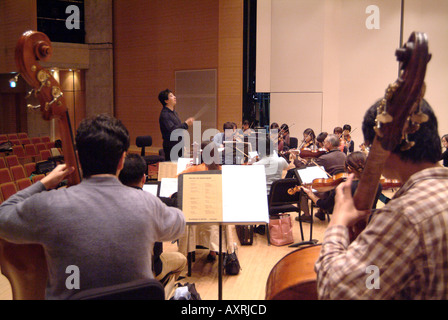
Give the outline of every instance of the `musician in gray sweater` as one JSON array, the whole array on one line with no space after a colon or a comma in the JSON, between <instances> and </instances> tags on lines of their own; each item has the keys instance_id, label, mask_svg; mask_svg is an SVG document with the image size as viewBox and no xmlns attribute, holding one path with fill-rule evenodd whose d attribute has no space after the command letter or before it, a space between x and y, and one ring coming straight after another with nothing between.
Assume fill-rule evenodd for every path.
<instances>
[{"instance_id":1,"label":"musician in gray sweater","mask_svg":"<svg viewBox=\"0 0 448 320\"><path fill-rule=\"evenodd\" d=\"M46 293L46 299L65 299L82 290L116 284L144 278L153 278L151 256L155 241L169 241L177 239L184 232L185 220L183 213L176 208L167 206L156 197L148 193L124 186L117 178L122 167L129 144L129 136L126 128L116 119L103 115L83 120L77 131L76 143L84 179L79 185L53 190L73 169L61 164L39 182L12 196L0 206L0 238L15 243L37 243L43 246L47 260L49 275ZM72 270L79 270L79 288L68 285Z\"/></svg>"}]
</instances>

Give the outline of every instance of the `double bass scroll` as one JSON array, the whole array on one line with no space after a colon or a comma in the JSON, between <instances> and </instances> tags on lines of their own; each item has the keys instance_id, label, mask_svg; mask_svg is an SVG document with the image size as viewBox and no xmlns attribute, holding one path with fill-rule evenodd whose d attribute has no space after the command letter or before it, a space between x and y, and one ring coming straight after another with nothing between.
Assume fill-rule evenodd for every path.
<instances>
[{"instance_id":1,"label":"double bass scroll","mask_svg":"<svg viewBox=\"0 0 448 320\"><path fill-rule=\"evenodd\" d=\"M20 74L31 87L40 104L40 109L45 120L56 119L63 150L65 164L76 169L67 178L69 186L79 183L81 179L78 163L73 143L73 138L66 104L59 84L53 77L49 71L40 66L39 61L48 61L52 54L52 46L50 40L44 33L33 31L26 31L18 41L15 53L15 61ZM44 249L40 244L13 244L0 238L0 263L1 271L10 282L12 290L13 300L40 300L45 299L45 289L48 276L48 272Z\"/></svg>"}]
</instances>

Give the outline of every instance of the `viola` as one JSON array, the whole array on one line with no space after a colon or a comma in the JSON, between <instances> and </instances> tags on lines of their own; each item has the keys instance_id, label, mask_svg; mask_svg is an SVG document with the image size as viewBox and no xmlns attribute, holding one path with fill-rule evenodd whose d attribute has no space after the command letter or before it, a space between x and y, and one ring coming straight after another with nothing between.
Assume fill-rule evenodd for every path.
<instances>
[{"instance_id":1,"label":"viola","mask_svg":"<svg viewBox=\"0 0 448 320\"><path fill-rule=\"evenodd\" d=\"M396 50L396 55L399 62L399 75L396 81L388 87L377 113L376 135L369 153L365 167L354 196L354 205L359 210L369 210L372 206L380 181L385 163L391 151L399 146L403 151L413 147L413 142L408 140L408 133L417 131L420 123L427 121L427 117L421 112L419 107L425 91L424 81L427 64L431 57L428 51L428 43L426 34L418 32L413 32L406 43L400 48ZM266 294L266 299L275 299L279 297L283 299L293 299L304 298L317 299L316 278L312 279L301 276L310 274L319 255L319 247L315 246L309 253L304 250L298 250L286 256L272 269L267 281ZM351 240L356 238L366 225L367 221L361 221L351 232ZM296 267L299 262L302 268ZM279 263L283 260L288 263Z\"/></svg>"},{"instance_id":2,"label":"viola","mask_svg":"<svg viewBox=\"0 0 448 320\"><path fill-rule=\"evenodd\" d=\"M76 154L74 149L72 132L66 104L59 83L52 77L51 73L40 66L38 61L48 61L52 54L52 46L48 37L41 32L27 31L20 38L17 44L15 54L15 61L21 75L32 88L40 103L40 109L45 120L56 119L64 156L64 160L67 165L75 168L74 172L67 177L69 186L79 183L81 178ZM45 291L48 274L47 266L43 246L36 244L12 244L0 238L0 261L1 271L10 282L14 300L39 300L45 298Z\"/></svg>"},{"instance_id":3,"label":"viola","mask_svg":"<svg viewBox=\"0 0 448 320\"><path fill-rule=\"evenodd\" d=\"M313 150L309 148L302 148L300 151L300 157L303 158L317 158L326 153L327 153L327 150L323 148L317 149L318 150Z\"/></svg>"}]
</instances>

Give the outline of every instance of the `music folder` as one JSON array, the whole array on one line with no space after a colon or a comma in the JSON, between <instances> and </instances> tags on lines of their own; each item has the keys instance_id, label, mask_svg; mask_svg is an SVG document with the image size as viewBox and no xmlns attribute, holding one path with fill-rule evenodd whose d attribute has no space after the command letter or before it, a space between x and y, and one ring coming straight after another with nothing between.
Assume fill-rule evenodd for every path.
<instances>
[{"instance_id":1,"label":"music folder","mask_svg":"<svg viewBox=\"0 0 448 320\"><path fill-rule=\"evenodd\" d=\"M269 222L266 185L266 179L264 166L247 166L223 165L221 171L208 171L187 173L179 175L178 186L178 206L184 213L188 223L216 223L239 224L264 224Z\"/></svg>"}]
</instances>

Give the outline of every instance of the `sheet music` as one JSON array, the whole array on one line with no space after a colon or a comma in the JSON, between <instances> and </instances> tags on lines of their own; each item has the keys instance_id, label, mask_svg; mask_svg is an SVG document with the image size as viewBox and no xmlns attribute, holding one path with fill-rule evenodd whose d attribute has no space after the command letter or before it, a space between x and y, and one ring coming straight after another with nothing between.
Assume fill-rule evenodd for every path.
<instances>
[{"instance_id":1,"label":"sheet music","mask_svg":"<svg viewBox=\"0 0 448 320\"><path fill-rule=\"evenodd\" d=\"M178 191L178 179L176 178L162 178L161 180L159 197L169 197L174 193Z\"/></svg>"},{"instance_id":2,"label":"sheet music","mask_svg":"<svg viewBox=\"0 0 448 320\"><path fill-rule=\"evenodd\" d=\"M158 188L159 188L158 184L144 184L142 189L154 195L155 196L157 196Z\"/></svg>"},{"instance_id":3,"label":"sheet music","mask_svg":"<svg viewBox=\"0 0 448 320\"><path fill-rule=\"evenodd\" d=\"M177 163L175 162L165 161L167 162L159 162L158 179L158 181L160 181L164 178L175 178L177 175Z\"/></svg>"},{"instance_id":4,"label":"sheet music","mask_svg":"<svg viewBox=\"0 0 448 320\"><path fill-rule=\"evenodd\" d=\"M252 166L224 165L222 168L222 173L223 213L223 222L251 222L268 223L269 221L267 198L265 169L264 166Z\"/></svg>"},{"instance_id":5,"label":"sheet music","mask_svg":"<svg viewBox=\"0 0 448 320\"><path fill-rule=\"evenodd\" d=\"M183 195L182 210L185 215L187 222L221 222L223 218L222 203L222 174L204 174L187 174L183 175Z\"/></svg>"},{"instance_id":6,"label":"sheet music","mask_svg":"<svg viewBox=\"0 0 448 320\"><path fill-rule=\"evenodd\" d=\"M177 174L178 174L184 171L187 167L187 166L192 165L193 161L193 158L178 158L177 163Z\"/></svg>"},{"instance_id":7,"label":"sheet music","mask_svg":"<svg viewBox=\"0 0 448 320\"><path fill-rule=\"evenodd\" d=\"M318 179L321 178L325 179L329 176L320 168L316 166L311 166L313 167L307 167L303 169L297 169L297 173L299 174L302 184L311 184L314 179Z\"/></svg>"}]
</instances>

